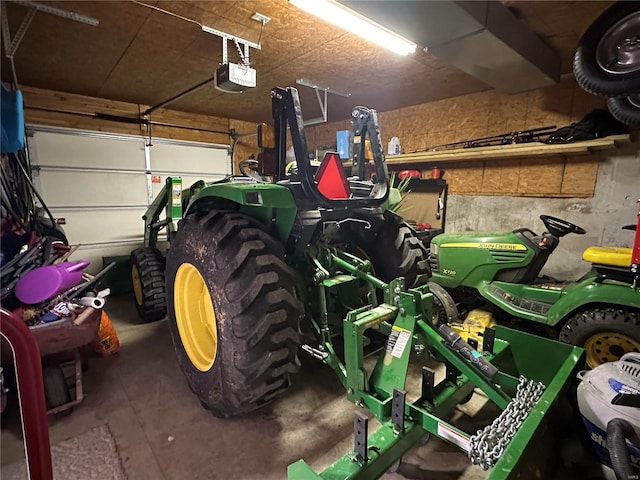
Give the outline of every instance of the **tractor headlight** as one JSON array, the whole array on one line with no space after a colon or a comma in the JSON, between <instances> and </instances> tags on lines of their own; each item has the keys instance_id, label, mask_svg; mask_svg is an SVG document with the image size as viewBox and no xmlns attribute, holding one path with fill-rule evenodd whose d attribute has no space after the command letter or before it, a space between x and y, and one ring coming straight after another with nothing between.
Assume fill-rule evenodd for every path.
<instances>
[{"instance_id":1,"label":"tractor headlight","mask_svg":"<svg viewBox=\"0 0 640 480\"><path fill-rule=\"evenodd\" d=\"M430 253L436 255L438 254L438 245L434 243L430 243Z\"/></svg>"}]
</instances>

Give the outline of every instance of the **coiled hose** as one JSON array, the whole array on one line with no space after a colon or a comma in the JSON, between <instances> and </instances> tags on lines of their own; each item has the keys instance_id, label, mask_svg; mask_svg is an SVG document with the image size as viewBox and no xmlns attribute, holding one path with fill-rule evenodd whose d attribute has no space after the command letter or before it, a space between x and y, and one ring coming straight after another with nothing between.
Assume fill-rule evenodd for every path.
<instances>
[{"instance_id":1,"label":"coiled hose","mask_svg":"<svg viewBox=\"0 0 640 480\"><path fill-rule=\"evenodd\" d=\"M614 418L607 423L607 443L612 466L616 475L617 480L638 480L639 476L632 466L629 452L626 443L626 439L632 436L634 432L632 425L627 421L619 418Z\"/></svg>"}]
</instances>

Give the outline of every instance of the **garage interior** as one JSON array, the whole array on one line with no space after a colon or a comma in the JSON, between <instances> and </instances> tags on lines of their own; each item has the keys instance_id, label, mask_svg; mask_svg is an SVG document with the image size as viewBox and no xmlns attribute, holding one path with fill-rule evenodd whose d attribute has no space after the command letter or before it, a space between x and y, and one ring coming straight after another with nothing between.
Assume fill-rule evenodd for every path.
<instances>
[{"instance_id":1,"label":"garage interior","mask_svg":"<svg viewBox=\"0 0 640 480\"><path fill-rule=\"evenodd\" d=\"M303 0L183 1L125 1L2 1L3 145L8 122L4 103L21 91L31 189L21 190L9 175L20 157L3 154L2 270L12 265L7 253L19 235L30 248L39 240L9 222L4 193L34 195L33 205L45 205L62 229L71 255L61 260L88 263L81 278L97 291L111 290L83 326L91 338L52 354L47 329L72 338L75 312L49 323L31 319L26 330L40 343L42 372L63 372L72 408L58 409L43 388L54 479L311 479L315 478L454 479L621 479L600 458L595 434L583 424L577 398L579 370L612 368L625 352L634 373L618 392L627 403L617 407L631 431L622 440L637 476L640 423L640 294L637 269L640 234L621 227L638 224L640 191L640 144L636 109L628 123L612 117L611 96L637 107L639 2L579 1L334 1L412 41L416 51L401 56L306 12ZM248 300L238 295L221 309L219 295L211 290L192 307L179 299L227 274L222 264L243 252L255 262L268 257L277 292L290 292L295 309L264 295L266 315L290 315L288 330L272 333L279 321L255 329L242 350L229 351L222 313ZM548 375L545 407L529 401L540 425L525 428L528 437L486 471L468 459L469 436L492 422L506 406L500 402L519 378L511 369ZM627 91L589 93L575 74L574 55L589 29L612 8L623 8L632 39ZM224 361L241 362L266 333L261 328L290 345L282 377L292 384L279 396L246 394L250 405L234 406L236 391L219 401L230 386L212 385L203 393L198 374ZM2 330L3 406L0 477L9 479L46 478L46 461L26 454L17 384L15 348ZM279 240L288 214L280 202L265 218L255 214L278 244L270 255L251 257L256 242L272 245L248 218L269 195L269 188L291 187L290 178L303 178L293 196L319 191L324 233ZM513 261L517 249L536 250L540 264L517 273L455 288L453 279L476 256L462 241L501 251L500 262ZM499 287L505 303L543 276L548 293L536 293L534 307L502 307L496 300L487 313L499 320L497 345L509 344L515 358L507 366L465 319ZM397 251L386 251L384 227L345 206L350 197L366 210L385 209L391 190L377 197L385 164L403 199L393 207L408 223L398 224L391 213L379 217L416 241ZM228 245L215 228L199 244L227 250L213 259L209 277L198 265L208 253L184 254L194 248L185 235L205 213L205 205L213 205L204 224L240 222L245 232ZM202 369L184 339L185 317L203 315L208 300L213 318L213 355ZM345 291L373 309L391 333L385 340L353 330L353 346L346 325L356 324ZM572 320L589 313L605 326L592 335L619 339L611 356L571 338ZM319 308L338 327L301 319L315 308L316 294L302 294L303 255L329 276L312 279L328 296ZM31 303L4 289L14 277L3 274L2 324L16 316L24 325L29 304L47 305L66 289ZM234 176L240 189L259 191L240 208L201 199ZM468 342L470 360L422 317L434 311ZM368 223L360 245L339 254L342 223ZM607 268L585 252L594 246L615 246L623 261ZM368 176L354 180L340 177L325 191L319 173L337 165ZM255 87L222 80L222 66L254 73ZM442 419L430 434L419 426L413 402ZM562 298L569 297L590 281L567 315L546 316ZM391 356L393 329L415 335L407 350ZM146 307L145 268L152 266L161 290ZM221 289L247 288L262 279L258 266L256 276L231 280ZM326 246L297 257L301 239ZM479 356L509 372L487 376ZM454 243L458 264L446 272L447 246ZM33 401L22 400L22 417L39 417ZM327 197L341 180L352 196ZM386 369L394 356L408 361L403 371ZM316 327L328 344L301 339ZM178 215L150 219L150 212L172 211L177 197ZM436 373L430 389L420 360ZM356 433L360 421L371 434L369 443ZM393 298L389 286L398 288L393 308L380 312ZM372 375L354 387L350 375ZM314 183L305 188L305 174L317 171ZM94 339L99 328L112 350ZM398 440L379 440L385 427ZM570 139L564 126L586 134ZM273 350L264 368L278 364ZM368 459L358 453L359 441L365 443ZM528 336L505 334L502 325ZM408 285L393 283L399 271ZM347 366L339 373L333 355ZM110 322L116 334L102 333ZM361 256L374 270L353 259ZM361 362L361 372L346 364Z\"/></svg>"}]
</instances>

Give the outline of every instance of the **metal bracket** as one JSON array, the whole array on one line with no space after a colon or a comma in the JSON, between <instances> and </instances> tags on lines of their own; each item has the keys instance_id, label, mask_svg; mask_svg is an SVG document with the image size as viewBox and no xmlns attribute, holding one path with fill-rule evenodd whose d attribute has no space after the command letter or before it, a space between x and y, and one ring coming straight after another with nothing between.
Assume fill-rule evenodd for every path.
<instances>
[{"instance_id":1,"label":"metal bracket","mask_svg":"<svg viewBox=\"0 0 640 480\"><path fill-rule=\"evenodd\" d=\"M397 426L403 432L405 428L405 423L404 410L406 398L406 391L394 388L393 392L392 407L392 415L391 419L393 424Z\"/></svg>"},{"instance_id":2,"label":"metal bracket","mask_svg":"<svg viewBox=\"0 0 640 480\"><path fill-rule=\"evenodd\" d=\"M483 345L482 347L483 351L492 354L494 353L495 331L493 328L485 328L483 336Z\"/></svg>"},{"instance_id":3,"label":"metal bracket","mask_svg":"<svg viewBox=\"0 0 640 480\"><path fill-rule=\"evenodd\" d=\"M233 40L236 46L240 44L244 46L244 53L240 52L243 60L243 64L249 65L249 46L258 50L261 50L261 45L241 38L204 25L201 26L202 31L221 37L223 41L223 47L222 64L228 64L228 55L227 40Z\"/></svg>"},{"instance_id":4,"label":"metal bracket","mask_svg":"<svg viewBox=\"0 0 640 480\"><path fill-rule=\"evenodd\" d=\"M90 17L66 10L53 7L45 4L24 0L13 0L14 3L28 7L29 9L22 21L13 39L11 38L6 7L6 2L1 2L1 12L2 38L5 50L5 55L10 61L12 70L13 82L17 89L18 84L16 71L14 63L14 56L36 13L40 11L72 20L96 26L100 23L98 20Z\"/></svg>"},{"instance_id":5,"label":"metal bracket","mask_svg":"<svg viewBox=\"0 0 640 480\"><path fill-rule=\"evenodd\" d=\"M368 417L360 412L356 410L354 421L354 450L357 456L359 456L362 461L367 462L368 458L367 456L368 446Z\"/></svg>"},{"instance_id":6,"label":"metal bracket","mask_svg":"<svg viewBox=\"0 0 640 480\"><path fill-rule=\"evenodd\" d=\"M422 366L422 400L429 402L432 406L435 396L435 370Z\"/></svg>"},{"instance_id":7,"label":"metal bracket","mask_svg":"<svg viewBox=\"0 0 640 480\"><path fill-rule=\"evenodd\" d=\"M297 79L296 84L308 87L314 89L322 113L322 117L307 120L302 123L306 126L322 123L326 123L328 119L328 93L344 97L351 97L350 93L339 92L328 87L323 87L315 84L304 79ZM321 98L320 90L324 92L323 98Z\"/></svg>"},{"instance_id":8,"label":"metal bracket","mask_svg":"<svg viewBox=\"0 0 640 480\"><path fill-rule=\"evenodd\" d=\"M446 380L450 381L451 382L457 382L458 377L461 373L454 365L447 361L445 361L446 373Z\"/></svg>"}]
</instances>

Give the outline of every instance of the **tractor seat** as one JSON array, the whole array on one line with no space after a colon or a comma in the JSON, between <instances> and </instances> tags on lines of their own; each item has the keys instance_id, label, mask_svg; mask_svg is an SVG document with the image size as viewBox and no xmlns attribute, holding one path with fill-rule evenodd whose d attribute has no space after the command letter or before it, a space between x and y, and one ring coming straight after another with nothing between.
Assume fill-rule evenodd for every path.
<instances>
[{"instance_id":1,"label":"tractor seat","mask_svg":"<svg viewBox=\"0 0 640 480\"><path fill-rule=\"evenodd\" d=\"M598 247L594 246L586 249L583 254L583 260L596 265L601 265L609 267L630 268L631 263L632 249L623 247Z\"/></svg>"}]
</instances>

